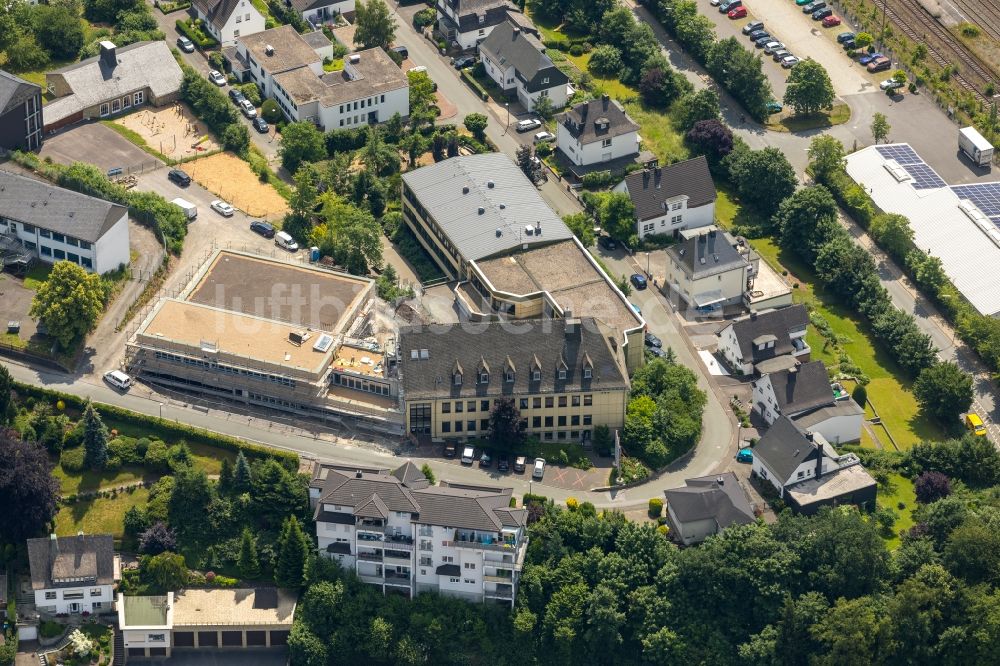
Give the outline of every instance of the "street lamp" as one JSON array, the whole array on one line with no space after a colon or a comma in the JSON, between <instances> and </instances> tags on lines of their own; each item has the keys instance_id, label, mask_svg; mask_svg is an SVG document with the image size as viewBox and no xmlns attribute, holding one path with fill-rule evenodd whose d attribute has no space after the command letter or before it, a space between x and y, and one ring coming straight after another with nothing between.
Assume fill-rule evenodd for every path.
<instances>
[{"instance_id":1,"label":"street lamp","mask_svg":"<svg viewBox=\"0 0 1000 666\"><path fill-rule=\"evenodd\" d=\"M650 276L650 252L645 252L645 253L647 261L647 268L646 270L647 276Z\"/></svg>"},{"instance_id":2,"label":"street lamp","mask_svg":"<svg viewBox=\"0 0 1000 666\"><path fill-rule=\"evenodd\" d=\"M159 419L162 420L162 410L163 404L161 401L159 404L158 402L159 412Z\"/></svg>"},{"instance_id":3,"label":"street lamp","mask_svg":"<svg viewBox=\"0 0 1000 666\"><path fill-rule=\"evenodd\" d=\"M505 102L506 116L506 123L504 133L505 135L509 128L510 115L509 110L509 102Z\"/></svg>"}]
</instances>

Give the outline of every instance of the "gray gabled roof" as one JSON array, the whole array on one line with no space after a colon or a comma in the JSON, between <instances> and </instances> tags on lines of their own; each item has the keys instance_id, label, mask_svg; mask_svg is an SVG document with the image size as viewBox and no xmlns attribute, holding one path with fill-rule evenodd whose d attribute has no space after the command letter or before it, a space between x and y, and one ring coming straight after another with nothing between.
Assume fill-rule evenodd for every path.
<instances>
[{"instance_id":1,"label":"gray gabled roof","mask_svg":"<svg viewBox=\"0 0 1000 666\"><path fill-rule=\"evenodd\" d=\"M671 511L678 520L684 523L708 519L714 519L721 530L734 524L750 524L756 519L753 510L736 476L731 471L720 475L700 477L686 480L686 487L665 490L665 495Z\"/></svg>"},{"instance_id":2,"label":"gray gabled roof","mask_svg":"<svg viewBox=\"0 0 1000 666\"><path fill-rule=\"evenodd\" d=\"M480 491L449 487L435 487L413 492L421 507L418 523L498 533L505 524L512 527L521 525L511 515L511 511L527 512L523 509L509 510L509 501L513 491L508 488L495 491Z\"/></svg>"},{"instance_id":3,"label":"gray gabled roof","mask_svg":"<svg viewBox=\"0 0 1000 666\"><path fill-rule=\"evenodd\" d=\"M671 259L689 275L695 279L746 267L748 262L721 231L713 229L689 238L669 247L667 252Z\"/></svg>"},{"instance_id":4,"label":"gray gabled roof","mask_svg":"<svg viewBox=\"0 0 1000 666\"><path fill-rule=\"evenodd\" d=\"M864 414L864 410L852 399L840 400L831 405L824 406L817 409L796 415L792 415L792 418L799 427L807 430L829 419L844 416L859 416Z\"/></svg>"},{"instance_id":5,"label":"gray gabled roof","mask_svg":"<svg viewBox=\"0 0 1000 666\"><path fill-rule=\"evenodd\" d=\"M819 407L833 404L835 399L830 384L829 374L822 361L811 361L792 368L767 375L771 382L779 409L789 416Z\"/></svg>"},{"instance_id":6,"label":"gray gabled roof","mask_svg":"<svg viewBox=\"0 0 1000 666\"><path fill-rule=\"evenodd\" d=\"M71 586L77 587L81 586L81 579L92 585L109 585L114 583L114 551L113 538L110 534L94 535L81 534L76 536L60 537L56 539L49 537L28 539L27 544L32 586L34 590Z\"/></svg>"},{"instance_id":7,"label":"gray gabled roof","mask_svg":"<svg viewBox=\"0 0 1000 666\"><path fill-rule=\"evenodd\" d=\"M698 157L666 166L646 169L634 172L626 177L624 181L629 195L635 207L638 220L643 221L665 215L664 202L679 196L688 196L687 208L695 208L714 202L717 194L705 156Z\"/></svg>"},{"instance_id":8,"label":"gray gabled roof","mask_svg":"<svg viewBox=\"0 0 1000 666\"><path fill-rule=\"evenodd\" d=\"M598 141L638 131L641 127L629 117L620 103L606 95L602 97L577 104L567 111L557 117L557 121L564 126L571 135L584 145Z\"/></svg>"},{"instance_id":9,"label":"gray gabled roof","mask_svg":"<svg viewBox=\"0 0 1000 666\"><path fill-rule=\"evenodd\" d=\"M123 206L56 186L39 180L0 170L0 213L5 217L92 243L96 242L128 212Z\"/></svg>"},{"instance_id":10,"label":"gray gabled roof","mask_svg":"<svg viewBox=\"0 0 1000 666\"><path fill-rule=\"evenodd\" d=\"M374 474L363 472L347 475L330 470L319 499L320 503L356 507L369 500L376 493L387 509L393 511L417 513L419 508L410 491L395 477L388 474Z\"/></svg>"},{"instance_id":11,"label":"gray gabled roof","mask_svg":"<svg viewBox=\"0 0 1000 666\"><path fill-rule=\"evenodd\" d=\"M4 115L15 107L23 105L26 101L35 95L41 93L41 86L31 83L4 71L0 70L0 115Z\"/></svg>"},{"instance_id":12,"label":"gray gabled roof","mask_svg":"<svg viewBox=\"0 0 1000 666\"><path fill-rule=\"evenodd\" d=\"M503 153L486 153L452 158L405 173L401 178L464 260L478 260L519 248L523 245L534 246L572 238L572 233L541 197L537 189L511 159ZM532 226L531 236L526 233L526 226ZM534 229L541 227L540 236Z\"/></svg>"},{"instance_id":13,"label":"gray gabled roof","mask_svg":"<svg viewBox=\"0 0 1000 666\"><path fill-rule=\"evenodd\" d=\"M772 423L753 449L753 454L775 474L783 485L789 480L799 465L805 462L817 460L822 454L813 442L808 439L803 431L796 426L788 417L781 415Z\"/></svg>"},{"instance_id":14,"label":"gray gabled roof","mask_svg":"<svg viewBox=\"0 0 1000 666\"><path fill-rule=\"evenodd\" d=\"M377 494L373 494L372 496L355 507L354 516L365 518L373 518L384 519L388 518L389 510L386 505Z\"/></svg>"},{"instance_id":15,"label":"gray gabled roof","mask_svg":"<svg viewBox=\"0 0 1000 666\"><path fill-rule=\"evenodd\" d=\"M505 21L495 27L479 46L480 52L503 68L513 66L517 74L525 84L526 89L531 92L566 84L568 77L556 67L553 62L545 53L543 44L533 35L524 32L520 27L509 21Z\"/></svg>"},{"instance_id":16,"label":"gray gabled roof","mask_svg":"<svg viewBox=\"0 0 1000 666\"><path fill-rule=\"evenodd\" d=\"M747 361L757 361L793 352L790 333L805 329L809 322L809 314L804 305L796 304L785 308L752 314L729 324L733 330L739 344L742 357ZM752 341L764 335L775 335L776 343L773 348L761 351L756 350Z\"/></svg>"},{"instance_id":17,"label":"gray gabled roof","mask_svg":"<svg viewBox=\"0 0 1000 666\"><path fill-rule=\"evenodd\" d=\"M410 488L421 488L425 487L429 484L428 480L421 470L412 462L408 460L403 465L392 471L392 475L399 479L405 485Z\"/></svg>"},{"instance_id":18,"label":"gray gabled roof","mask_svg":"<svg viewBox=\"0 0 1000 666\"><path fill-rule=\"evenodd\" d=\"M221 30L228 22L232 14L240 4L241 0L193 0L193 5L217 28ZM250 3L246 3L251 7ZM253 11L257 11L255 7Z\"/></svg>"}]
</instances>

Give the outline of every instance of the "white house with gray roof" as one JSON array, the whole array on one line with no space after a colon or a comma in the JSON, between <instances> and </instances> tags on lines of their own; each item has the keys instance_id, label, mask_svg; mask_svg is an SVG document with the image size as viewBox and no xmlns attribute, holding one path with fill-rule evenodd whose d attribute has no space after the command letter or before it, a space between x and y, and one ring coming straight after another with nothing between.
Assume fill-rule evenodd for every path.
<instances>
[{"instance_id":1,"label":"white house with gray roof","mask_svg":"<svg viewBox=\"0 0 1000 666\"><path fill-rule=\"evenodd\" d=\"M735 239L713 226L696 229L697 233L685 234L683 240L669 247L666 253L667 262L666 271L667 285L689 308L714 309L741 302L746 291L752 265L738 248Z\"/></svg>"},{"instance_id":2,"label":"white house with gray roof","mask_svg":"<svg viewBox=\"0 0 1000 666\"><path fill-rule=\"evenodd\" d=\"M535 35L530 34L512 21L507 21L495 27L479 46L479 54L485 71L502 90L509 95L514 95L527 110L533 110L538 100L544 97L550 100L554 109L561 109L566 105L568 78L545 53L544 47Z\"/></svg>"},{"instance_id":3,"label":"white house with gray roof","mask_svg":"<svg viewBox=\"0 0 1000 666\"><path fill-rule=\"evenodd\" d=\"M625 158L636 158L640 150L639 125L630 118L617 100L613 100L606 94L599 98L578 104L556 118L557 122L557 148L573 166L582 167L611 162Z\"/></svg>"},{"instance_id":4,"label":"white house with gray roof","mask_svg":"<svg viewBox=\"0 0 1000 666\"><path fill-rule=\"evenodd\" d=\"M613 191L628 193L636 209L636 233L642 238L650 234L669 234L678 235L681 230L706 226L714 223L714 207L716 191L706 158L700 156L666 166L651 167L629 174Z\"/></svg>"},{"instance_id":5,"label":"white house with gray roof","mask_svg":"<svg viewBox=\"0 0 1000 666\"><path fill-rule=\"evenodd\" d=\"M665 494L668 517L673 529L671 535L684 546L699 543L733 525L741 525L753 523L756 518L746 493L734 473L726 472L721 474L687 479L684 487L665 490Z\"/></svg>"},{"instance_id":6,"label":"white house with gray roof","mask_svg":"<svg viewBox=\"0 0 1000 666\"><path fill-rule=\"evenodd\" d=\"M755 312L727 324L717 332L719 352L734 371L744 375L749 375L755 372L762 374L791 367L798 361L807 361L811 350L805 338L810 315L803 305L797 304L783 308L759 312Z\"/></svg>"},{"instance_id":7,"label":"white house with gray roof","mask_svg":"<svg viewBox=\"0 0 1000 666\"><path fill-rule=\"evenodd\" d=\"M104 274L130 262L128 210L123 206L56 186L49 183L0 170L0 234L17 239L23 247L45 263L68 260L98 274Z\"/></svg>"},{"instance_id":8,"label":"white house with gray roof","mask_svg":"<svg viewBox=\"0 0 1000 666\"><path fill-rule=\"evenodd\" d=\"M120 577L120 561L114 551L113 539L110 534L88 535L81 532L75 536L57 537L54 533L48 537L28 539L27 546L32 588L36 608L40 611L55 614L103 613L112 610L114 599L113 592L114 584Z\"/></svg>"},{"instance_id":9,"label":"white house with gray roof","mask_svg":"<svg viewBox=\"0 0 1000 666\"><path fill-rule=\"evenodd\" d=\"M342 567L354 570L362 581L410 597L425 591L481 602L490 601L513 605L527 546L526 525L527 509L510 507L513 489L442 482L439 486L430 486L424 474L410 461L393 470L360 467L338 463L315 463L310 489L320 554L340 562Z\"/></svg>"},{"instance_id":10,"label":"white house with gray roof","mask_svg":"<svg viewBox=\"0 0 1000 666\"><path fill-rule=\"evenodd\" d=\"M265 30L265 18L253 5L251 0L193 0L192 5L199 19L203 20L206 31L224 47L235 45L235 40L242 35L248 35Z\"/></svg>"},{"instance_id":11,"label":"white house with gray roof","mask_svg":"<svg viewBox=\"0 0 1000 666\"><path fill-rule=\"evenodd\" d=\"M437 0L436 6L438 19L437 26L440 33L463 50L471 49L487 38L493 29L507 20L508 14L516 12L516 8L507 0Z\"/></svg>"}]
</instances>

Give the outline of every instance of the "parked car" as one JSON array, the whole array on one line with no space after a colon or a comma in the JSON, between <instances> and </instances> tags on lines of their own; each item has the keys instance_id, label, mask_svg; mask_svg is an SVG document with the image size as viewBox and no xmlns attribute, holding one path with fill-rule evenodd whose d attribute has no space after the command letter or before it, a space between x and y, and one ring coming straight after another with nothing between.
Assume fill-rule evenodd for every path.
<instances>
[{"instance_id":1,"label":"parked car","mask_svg":"<svg viewBox=\"0 0 1000 666\"><path fill-rule=\"evenodd\" d=\"M275 244L276 245L291 252L296 252L299 248L297 243L286 231L277 231L274 238Z\"/></svg>"},{"instance_id":2,"label":"parked car","mask_svg":"<svg viewBox=\"0 0 1000 666\"><path fill-rule=\"evenodd\" d=\"M888 70L891 66L891 60L887 57L882 57L869 62L867 66L867 70L872 73Z\"/></svg>"},{"instance_id":3,"label":"parked car","mask_svg":"<svg viewBox=\"0 0 1000 666\"><path fill-rule=\"evenodd\" d=\"M798 58L792 55L788 55L783 58L780 62L781 66L786 69L789 69L793 67L799 62Z\"/></svg>"},{"instance_id":4,"label":"parked car","mask_svg":"<svg viewBox=\"0 0 1000 666\"><path fill-rule=\"evenodd\" d=\"M398 54L404 60L408 58L408 48L404 45L399 45L391 48L391 52Z\"/></svg>"},{"instance_id":5,"label":"parked car","mask_svg":"<svg viewBox=\"0 0 1000 666\"><path fill-rule=\"evenodd\" d=\"M719 5L719 12L726 14L730 11L739 7L743 5L742 0L730 0Z\"/></svg>"},{"instance_id":6,"label":"parked car","mask_svg":"<svg viewBox=\"0 0 1000 666\"><path fill-rule=\"evenodd\" d=\"M613 251L617 249L617 243L614 239L609 236L601 234L598 238L598 244L605 249L609 251Z\"/></svg>"},{"instance_id":7,"label":"parked car","mask_svg":"<svg viewBox=\"0 0 1000 666\"><path fill-rule=\"evenodd\" d=\"M642 312L640 307L634 303L630 302L629 304L634 311L636 313L641 316Z\"/></svg>"},{"instance_id":8,"label":"parked car","mask_svg":"<svg viewBox=\"0 0 1000 666\"><path fill-rule=\"evenodd\" d=\"M857 45L853 37L843 42L842 41L842 46L845 51L849 52L857 48Z\"/></svg>"},{"instance_id":9,"label":"parked car","mask_svg":"<svg viewBox=\"0 0 1000 666\"><path fill-rule=\"evenodd\" d=\"M130 376L123 372L116 370L105 373L103 377L106 382L115 388L121 391L128 391L132 384L132 380Z\"/></svg>"},{"instance_id":10,"label":"parked car","mask_svg":"<svg viewBox=\"0 0 1000 666\"><path fill-rule=\"evenodd\" d=\"M839 33L836 38L838 43L842 44L850 40L854 40L855 36L855 33L850 31Z\"/></svg>"},{"instance_id":11,"label":"parked car","mask_svg":"<svg viewBox=\"0 0 1000 666\"><path fill-rule=\"evenodd\" d=\"M806 5L814 1L815 0L795 0L797 6L801 6Z\"/></svg>"},{"instance_id":12,"label":"parked car","mask_svg":"<svg viewBox=\"0 0 1000 666\"><path fill-rule=\"evenodd\" d=\"M449 443L444 446L443 454L445 458L453 458L456 456L457 448L455 443Z\"/></svg>"},{"instance_id":13,"label":"parked car","mask_svg":"<svg viewBox=\"0 0 1000 666\"><path fill-rule=\"evenodd\" d=\"M763 37L770 37L769 33L764 30L758 30L750 33L749 37L750 41L755 41Z\"/></svg>"},{"instance_id":14,"label":"parked car","mask_svg":"<svg viewBox=\"0 0 1000 666\"><path fill-rule=\"evenodd\" d=\"M817 0L802 7L802 12L805 14L812 14L817 11L826 7L826 3L822 0Z\"/></svg>"},{"instance_id":15,"label":"parked car","mask_svg":"<svg viewBox=\"0 0 1000 666\"><path fill-rule=\"evenodd\" d=\"M885 80L880 83L880 89L884 91L888 90L892 90L903 87L905 85L904 82L897 81L896 79L892 78Z\"/></svg>"},{"instance_id":16,"label":"parked car","mask_svg":"<svg viewBox=\"0 0 1000 666\"><path fill-rule=\"evenodd\" d=\"M547 131L542 131L535 134L533 138L534 143L538 144L555 140L556 136Z\"/></svg>"},{"instance_id":17,"label":"parked car","mask_svg":"<svg viewBox=\"0 0 1000 666\"><path fill-rule=\"evenodd\" d=\"M824 8L813 12L811 17L813 21L818 21L826 18L832 16L832 9L828 8Z\"/></svg>"},{"instance_id":18,"label":"parked car","mask_svg":"<svg viewBox=\"0 0 1000 666\"><path fill-rule=\"evenodd\" d=\"M753 454L751 448L741 448L738 452L736 458L737 462L744 463L753 464Z\"/></svg>"},{"instance_id":19,"label":"parked car","mask_svg":"<svg viewBox=\"0 0 1000 666\"><path fill-rule=\"evenodd\" d=\"M876 52L872 53L865 53L858 58L858 62L863 65L867 65L868 64L875 59L883 57L881 53Z\"/></svg>"},{"instance_id":20,"label":"parked car","mask_svg":"<svg viewBox=\"0 0 1000 666\"><path fill-rule=\"evenodd\" d=\"M729 11L727 15L729 19L734 20L738 19L745 18L748 14L746 7L741 6L736 8Z\"/></svg>"},{"instance_id":21,"label":"parked car","mask_svg":"<svg viewBox=\"0 0 1000 666\"><path fill-rule=\"evenodd\" d=\"M542 458L536 458L534 463L532 475L536 479L542 479L544 474L545 466L546 461Z\"/></svg>"},{"instance_id":22,"label":"parked car","mask_svg":"<svg viewBox=\"0 0 1000 666\"><path fill-rule=\"evenodd\" d=\"M251 121L252 125L257 132L262 134L266 134L269 130L269 125L262 117L258 116Z\"/></svg>"},{"instance_id":23,"label":"parked car","mask_svg":"<svg viewBox=\"0 0 1000 666\"><path fill-rule=\"evenodd\" d=\"M647 288L648 284L646 277L640 274L631 274L630 281L634 287L638 290L643 290Z\"/></svg>"},{"instance_id":24,"label":"parked car","mask_svg":"<svg viewBox=\"0 0 1000 666\"><path fill-rule=\"evenodd\" d=\"M190 176L180 169L171 169L168 173L168 179L182 186L187 186L191 184L191 180Z\"/></svg>"},{"instance_id":25,"label":"parked car","mask_svg":"<svg viewBox=\"0 0 1000 666\"><path fill-rule=\"evenodd\" d=\"M476 60L475 56L467 55L453 58L452 63L455 69L460 70L474 65Z\"/></svg>"},{"instance_id":26,"label":"parked car","mask_svg":"<svg viewBox=\"0 0 1000 666\"><path fill-rule=\"evenodd\" d=\"M246 118L252 119L257 116L257 112L253 104L249 100L245 99L239 103L239 105L241 111Z\"/></svg>"},{"instance_id":27,"label":"parked car","mask_svg":"<svg viewBox=\"0 0 1000 666\"><path fill-rule=\"evenodd\" d=\"M216 70L210 70L208 74L208 78L211 82L220 87L226 85L226 80L225 76Z\"/></svg>"},{"instance_id":28,"label":"parked car","mask_svg":"<svg viewBox=\"0 0 1000 666\"><path fill-rule=\"evenodd\" d=\"M231 88L228 93L230 100L237 105L240 105L245 98L245 95L239 89L235 88Z\"/></svg>"},{"instance_id":29,"label":"parked car","mask_svg":"<svg viewBox=\"0 0 1000 666\"><path fill-rule=\"evenodd\" d=\"M772 54L772 59L776 62L780 62L783 57L787 56L792 54L785 49L779 49Z\"/></svg>"},{"instance_id":30,"label":"parked car","mask_svg":"<svg viewBox=\"0 0 1000 666\"><path fill-rule=\"evenodd\" d=\"M645 332L644 339L646 346L658 348L662 347L662 342L660 338L649 332Z\"/></svg>"},{"instance_id":31,"label":"parked car","mask_svg":"<svg viewBox=\"0 0 1000 666\"><path fill-rule=\"evenodd\" d=\"M488 452L484 451L481 456L479 460L479 468L487 468L491 467L492 463L492 459Z\"/></svg>"},{"instance_id":32,"label":"parked car","mask_svg":"<svg viewBox=\"0 0 1000 666\"><path fill-rule=\"evenodd\" d=\"M761 49L767 44L775 40L771 35L766 35L754 41L754 43L756 48Z\"/></svg>"},{"instance_id":33,"label":"parked car","mask_svg":"<svg viewBox=\"0 0 1000 666\"><path fill-rule=\"evenodd\" d=\"M774 52L778 50L784 49L784 44L780 42L773 40L764 45L764 53L768 55L773 55Z\"/></svg>"},{"instance_id":34,"label":"parked car","mask_svg":"<svg viewBox=\"0 0 1000 666\"><path fill-rule=\"evenodd\" d=\"M722 0L710 0L710 5L715 6L719 6L722 2Z\"/></svg>"},{"instance_id":35,"label":"parked car","mask_svg":"<svg viewBox=\"0 0 1000 666\"><path fill-rule=\"evenodd\" d=\"M463 448L462 456L460 460L462 464L472 465L474 461L474 448L468 446Z\"/></svg>"},{"instance_id":36,"label":"parked car","mask_svg":"<svg viewBox=\"0 0 1000 666\"><path fill-rule=\"evenodd\" d=\"M656 358L667 358L667 352L659 347L647 347L646 352Z\"/></svg>"},{"instance_id":37,"label":"parked car","mask_svg":"<svg viewBox=\"0 0 1000 666\"><path fill-rule=\"evenodd\" d=\"M822 26L825 28L833 27L841 25L842 21L838 16L832 14L823 19Z\"/></svg>"},{"instance_id":38,"label":"parked car","mask_svg":"<svg viewBox=\"0 0 1000 666\"><path fill-rule=\"evenodd\" d=\"M497 466L498 472L508 472L510 465L509 460L509 456L505 454L498 455Z\"/></svg>"},{"instance_id":39,"label":"parked car","mask_svg":"<svg viewBox=\"0 0 1000 666\"><path fill-rule=\"evenodd\" d=\"M759 30L763 30L764 26L764 22L757 20L759 21L752 21L748 23L742 28L742 32L744 35L748 35L753 32Z\"/></svg>"},{"instance_id":40,"label":"parked car","mask_svg":"<svg viewBox=\"0 0 1000 666\"><path fill-rule=\"evenodd\" d=\"M968 413L965 418L966 428L976 436L987 436L987 431L981 417L975 413Z\"/></svg>"},{"instance_id":41,"label":"parked car","mask_svg":"<svg viewBox=\"0 0 1000 666\"><path fill-rule=\"evenodd\" d=\"M767 113L771 114L779 113L784 109L781 103L775 100L770 100L766 105Z\"/></svg>"},{"instance_id":42,"label":"parked car","mask_svg":"<svg viewBox=\"0 0 1000 666\"><path fill-rule=\"evenodd\" d=\"M184 36L180 36L176 41L178 48L182 51L188 53L193 53L195 50L195 46L191 40Z\"/></svg>"},{"instance_id":43,"label":"parked car","mask_svg":"<svg viewBox=\"0 0 1000 666\"><path fill-rule=\"evenodd\" d=\"M211 208L220 214L225 217L232 217L235 211L231 205L221 200L215 200L211 202Z\"/></svg>"},{"instance_id":44,"label":"parked car","mask_svg":"<svg viewBox=\"0 0 1000 666\"><path fill-rule=\"evenodd\" d=\"M271 224L263 221L254 221L250 223L250 230L260 235L265 238L270 239L274 237L276 230Z\"/></svg>"},{"instance_id":45,"label":"parked car","mask_svg":"<svg viewBox=\"0 0 1000 666\"><path fill-rule=\"evenodd\" d=\"M528 119L524 119L517 122L515 127L517 132L522 133L536 129L542 126L542 123L539 119L532 118Z\"/></svg>"},{"instance_id":46,"label":"parked car","mask_svg":"<svg viewBox=\"0 0 1000 666\"><path fill-rule=\"evenodd\" d=\"M517 473L523 473L526 468L526 456L517 456L515 459L513 470Z\"/></svg>"}]
</instances>

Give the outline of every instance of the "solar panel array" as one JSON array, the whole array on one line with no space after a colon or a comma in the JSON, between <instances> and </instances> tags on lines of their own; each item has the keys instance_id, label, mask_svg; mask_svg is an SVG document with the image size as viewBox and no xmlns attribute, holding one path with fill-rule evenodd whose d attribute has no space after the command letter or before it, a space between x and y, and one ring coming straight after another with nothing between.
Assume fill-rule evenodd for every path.
<instances>
[{"instance_id":1,"label":"solar panel array","mask_svg":"<svg viewBox=\"0 0 1000 666\"><path fill-rule=\"evenodd\" d=\"M892 159L902 166L913 179L912 185L916 190L942 188L948 184L930 167L926 164L914 150L907 144L895 145L876 146L876 150L886 159Z\"/></svg>"},{"instance_id":2,"label":"solar panel array","mask_svg":"<svg viewBox=\"0 0 1000 666\"><path fill-rule=\"evenodd\" d=\"M951 186L952 191L961 199L969 200L996 224L1000 228L1000 181L991 183L986 183Z\"/></svg>"}]
</instances>

